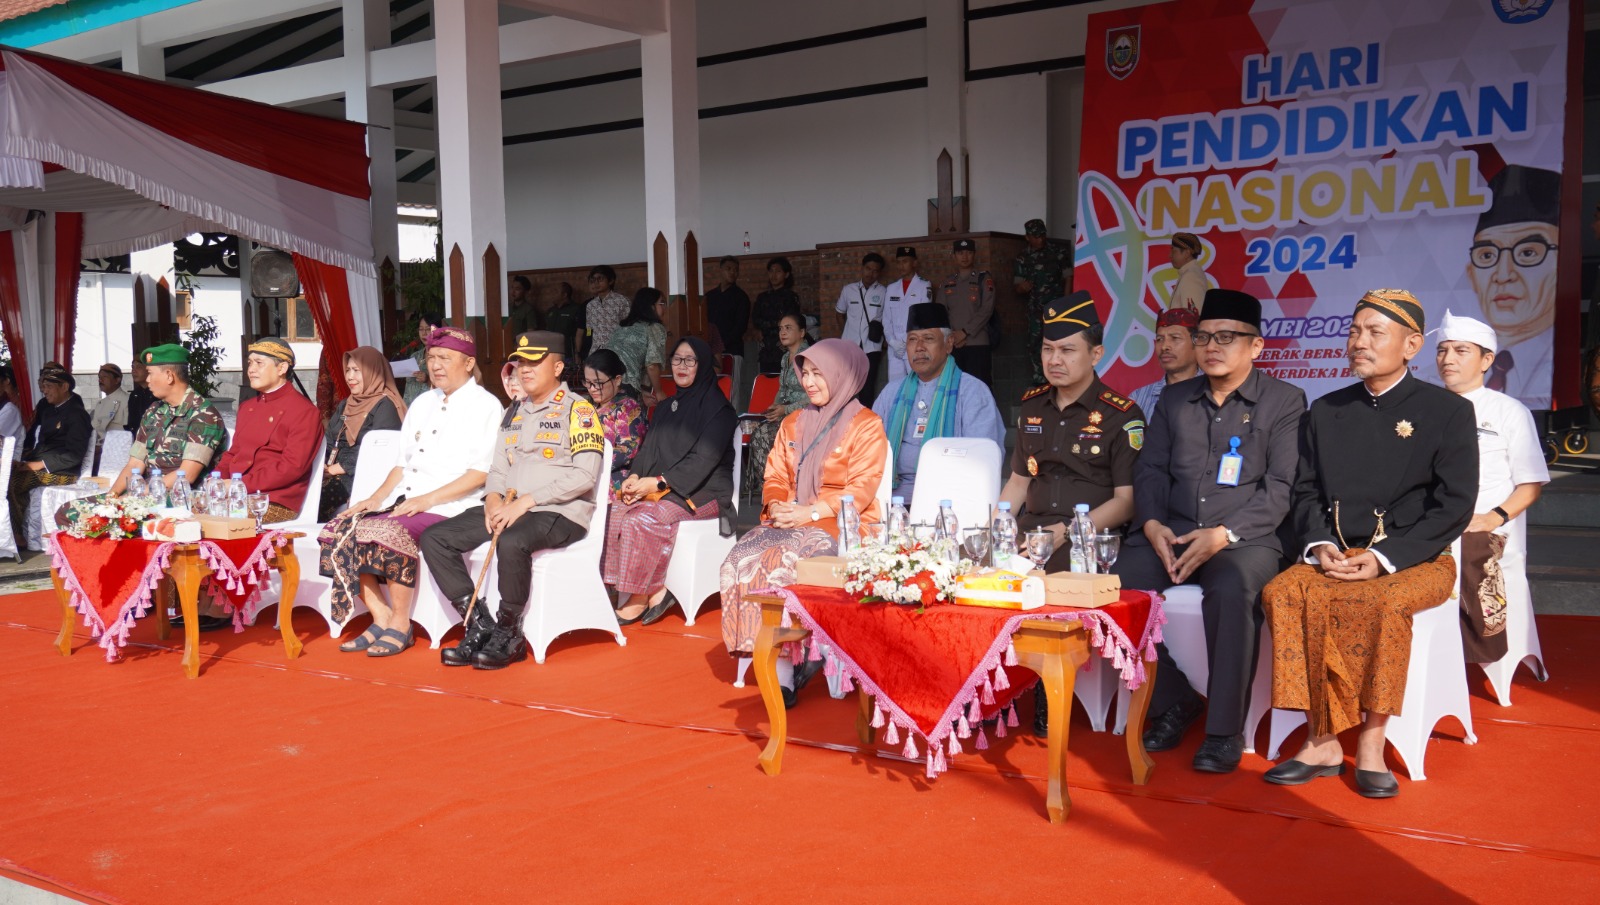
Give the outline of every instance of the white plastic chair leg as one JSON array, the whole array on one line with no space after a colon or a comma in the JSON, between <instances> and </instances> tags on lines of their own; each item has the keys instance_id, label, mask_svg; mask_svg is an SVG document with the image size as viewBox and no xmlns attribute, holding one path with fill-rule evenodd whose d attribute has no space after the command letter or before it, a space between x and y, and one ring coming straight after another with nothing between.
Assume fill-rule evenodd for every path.
<instances>
[{"instance_id":1,"label":"white plastic chair leg","mask_svg":"<svg viewBox=\"0 0 1600 905\"><path fill-rule=\"evenodd\" d=\"M754 658L747 656L740 656L738 660L735 679L733 683L734 687L742 688L746 687L745 676L752 664Z\"/></svg>"}]
</instances>

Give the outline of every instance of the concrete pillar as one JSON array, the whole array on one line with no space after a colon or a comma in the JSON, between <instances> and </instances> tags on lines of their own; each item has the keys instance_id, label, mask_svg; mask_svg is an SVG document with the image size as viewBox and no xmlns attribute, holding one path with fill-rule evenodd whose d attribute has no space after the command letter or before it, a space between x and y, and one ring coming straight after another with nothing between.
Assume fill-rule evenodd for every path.
<instances>
[{"instance_id":1,"label":"concrete pillar","mask_svg":"<svg viewBox=\"0 0 1600 905\"><path fill-rule=\"evenodd\" d=\"M960 197L969 193L965 180L966 141L965 124L965 52L963 4L960 0L925 0L926 28L924 32L928 84L927 129L928 142L923 162L927 197L934 198L938 192L935 163L941 150L948 150L954 163L953 192Z\"/></svg>"},{"instance_id":2,"label":"concrete pillar","mask_svg":"<svg viewBox=\"0 0 1600 905\"><path fill-rule=\"evenodd\" d=\"M135 19L121 23L122 63L122 71L157 79L166 79L163 47L146 44L143 40L141 20Z\"/></svg>"},{"instance_id":3,"label":"concrete pillar","mask_svg":"<svg viewBox=\"0 0 1600 905\"><path fill-rule=\"evenodd\" d=\"M664 33L644 35L640 40L641 47L646 206L645 259L650 262L650 284L659 285L651 246L658 232L667 238L669 249L670 294L684 293L686 269L699 263L684 260L683 242L687 234L700 228L700 175L695 0L665 0L668 28Z\"/></svg>"},{"instance_id":4,"label":"concrete pillar","mask_svg":"<svg viewBox=\"0 0 1600 905\"><path fill-rule=\"evenodd\" d=\"M386 258L399 265L393 90L371 88L371 52L390 46L389 3L385 0L349 0L343 8L344 59L346 66L346 116L350 121L366 123L370 171L374 264L380 264Z\"/></svg>"},{"instance_id":5,"label":"concrete pillar","mask_svg":"<svg viewBox=\"0 0 1600 905\"><path fill-rule=\"evenodd\" d=\"M483 315L485 286L492 280L503 299L503 272L484 274L483 253L493 243L502 261L507 258L502 115L497 4L478 0L435 0L434 9L440 214L443 222L443 246L447 264L453 248L459 247L463 260L464 310L469 317ZM456 310L454 280L446 274L447 314Z\"/></svg>"}]
</instances>

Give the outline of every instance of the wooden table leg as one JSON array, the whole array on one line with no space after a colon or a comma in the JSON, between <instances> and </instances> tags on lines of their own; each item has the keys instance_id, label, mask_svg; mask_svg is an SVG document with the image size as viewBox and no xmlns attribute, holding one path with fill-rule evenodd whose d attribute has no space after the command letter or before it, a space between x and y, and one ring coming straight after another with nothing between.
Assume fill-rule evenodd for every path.
<instances>
[{"instance_id":1,"label":"wooden table leg","mask_svg":"<svg viewBox=\"0 0 1600 905\"><path fill-rule=\"evenodd\" d=\"M786 744L787 718L776 670L777 658L783 655L782 646L785 642L802 640L810 636L808 631L765 623L758 633L753 654L753 666L757 682L769 718L769 741L758 760L763 770L769 775L777 775L781 770L783 754Z\"/></svg>"},{"instance_id":2,"label":"wooden table leg","mask_svg":"<svg viewBox=\"0 0 1600 905\"><path fill-rule=\"evenodd\" d=\"M856 727L861 745L868 746L876 745L876 730L871 723L873 711L873 698L862 688L859 692L859 706Z\"/></svg>"},{"instance_id":3,"label":"wooden table leg","mask_svg":"<svg viewBox=\"0 0 1600 905\"><path fill-rule=\"evenodd\" d=\"M58 599L63 609L63 619L61 629L56 640L57 648L63 656L69 656L72 652L72 643L75 625L75 611L72 605L69 594L58 572L52 567L51 577Z\"/></svg>"},{"instance_id":4,"label":"wooden table leg","mask_svg":"<svg viewBox=\"0 0 1600 905\"><path fill-rule=\"evenodd\" d=\"M1061 823L1070 815L1071 803L1066 780L1066 771L1071 709L1077 672L1088 659L1087 643L1081 636L1071 639L1053 639L1046 651L1036 654L1019 651L1019 662L1035 671L1043 681L1048 711L1047 746L1047 812L1051 823Z\"/></svg>"},{"instance_id":5,"label":"wooden table leg","mask_svg":"<svg viewBox=\"0 0 1600 905\"><path fill-rule=\"evenodd\" d=\"M301 653L304 646L294 631L292 623L292 611L300 577L300 569L298 559L291 543L278 549L276 555L276 564L281 577L281 590L278 608L278 621L287 659L296 659Z\"/></svg>"},{"instance_id":6,"label":"wooden table leg","mask_svg":"<svg viewBox=\"0 0 1600 905\"><path fill-rule=\"evenodd\" d=\"M184 627L185 643L182 665L187 677L197 678L199 670L198 637L199 633L198 594L204 571L197 550L179 548L173 551L169 573L177 587Z\"/></svg>"},{"instance_id":7,"label":"wooden table leg","mask_svg":"<svg viewBox=\"0 0 1600 905\"><path fill-rule=\"evenodd\" d=\"M1133 781L1138 785L1147 785L1156 765L1145 750L1142 739L1147 711L1156 680L1157 661L1152 660L1145 663L1146 678L1143 684L1131 694L1126 734L1127 749Z\"/></svg>"}]
</instances>

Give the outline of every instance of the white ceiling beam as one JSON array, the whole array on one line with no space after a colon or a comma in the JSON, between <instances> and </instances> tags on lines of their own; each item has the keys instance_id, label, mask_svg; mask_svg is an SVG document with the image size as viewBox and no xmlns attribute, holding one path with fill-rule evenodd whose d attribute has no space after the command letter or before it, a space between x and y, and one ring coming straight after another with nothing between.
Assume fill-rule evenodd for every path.
<instances>
[{"instance_id":1,"label":"white ceiling beam","mask_svg":"<svg viewBox=\"0 0 1600 905\"><path fill-rule=\"evenodd\" d=\"M225 95L280 106L298 106L315 102L344 97L344 77L346 70L343 56L254 75L194 87Z\"/></svg>"},{"instance_id":2,"label":"white ceiling beam","mask_svg":"<svg viewBox=\"0 0 1600 905\"><path fill-rule=\"evenodd\" d=\"M340 6L340 0L251 0L245 3L234 0L200 0L140 18L140 41L147 46L163 47L225 35ZM38 45L32 49L48 54L85 62L98 62L121 54L120 27L112 25Z\"/></svg>"},{"instance_id":3,"label":"white ceiling beam","mask_svg":"<svg viewBox=\"0 0 1600 905\"><path fill-rule=\"evenodd\" d=\"M500 60L503 65L574 55L637 42L638 35L630 32L561 18L547 17L502 25L499 30ZM370 60L374 87L390 87L427 80L436 76L435 48L432 40L375 50Z\"/></svg>"},{"instance_id":4,"label":"white ceiling beam","mask_svg":"<svg viewBox=\"0 0 1600 905\"><path fill-rule=\"evenodd\" d=\"M501 0L507 5L519 7L548 15L631 32L638 35L664 33L667 29L667 18L664 0Z\"/></svg>"},{"instance_id":5,"label":"white ceiling beam","mask_svg":"<svg viewBox=\"0 0 1600 905\"><path fill-rule=\"evenodd\" d=\"M394 130L394 143L396 148L425 151L438 152L438 140L436 132L430 129L400 126L396 126Z\"/></svg>"}]
</instances>

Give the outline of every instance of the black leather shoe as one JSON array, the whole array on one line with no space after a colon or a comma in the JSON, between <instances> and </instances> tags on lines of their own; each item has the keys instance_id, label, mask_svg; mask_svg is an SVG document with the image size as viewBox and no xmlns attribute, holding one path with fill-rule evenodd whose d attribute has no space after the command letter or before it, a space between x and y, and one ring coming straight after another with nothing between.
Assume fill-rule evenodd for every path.
<instances>
[{"instance_id":1,"label":"black leather shoe","mask_svg":"<svg viewBox=\"0 0 1600 905\"><path fill-rule=\"evenodd\" d=\"M446 666L456 667L472 665L475 657L492 635L494 622L487 609L480 600L480 605L474 606L462 638L456 647L441 649L440 654L441 662ZM457 609L465 609L464 604Z\"/></svg>"},{"instance_id":2,"label":"black leather shoe","mask_svg":"<svg viewBox=\"0 0 1600 905\"><path fill-rule=\"evenodd\" d=\"M1035 684L1034 693L1034 713L1032 731L1035 737L1043 739L1048 737L1048 701L1042 680Z\"/></svg>"},{"instance_id":3,"label":"black leather shoe","mask_svg":"<svg viewBox=\"0 0 1600 905\"><path fill-rule=\"evenodd\" d=\"M1193 759L1193 768L1197 771L1222 774L1234 772L1241 760L1244 747L1244 738L1242 734L1233 736L1207 735L1201 744Z\"/></svg>"},{"instance_id":4,"label":"black leather shoe","mask_svg":"<svg viewBox=\"0 0 1600 905\"><path fill-rule=\"evenodd\" d=\"M526 639L522 632L521 613L511 613L503 609L494 626L493 633L473 659L473 668L487 670L501 669L527 658L528 653Z\"/></svg>"},{"instance_id":5,"label":"black leather shoe","mask_svg":"<svg viewBox=\"0 0 1600 905\"><path fill-rule=\"evenodd\" d=\"M794 670L794 689L781 688L785 709L793 709L798 704L798 693L811 679L821 671L825 661L806 661Z\"/></svg>"},{"instance_id":6,"label":"black leather shoe","mask_svg":"<svg viewBox=\"0 0 1600 905\"><path fill-rule=\"evenodd\" d=\"M1358 793L1367 798L1392 798L1398 795L1399 789L1397 781L1391 771L1368 771L1357 769L1355 773L1356 786Z\"/></svg>"},{"instance_id":7,"label":"black leather shoe","mask_svg":"<svg viewBox=\"0 0 1600 905\"><path fill-rule=\"evenodd\" d=\"M1141 737L1147 752L1159 752L1173 749L1181 743L1184 733L1204 713L1204 699L1191 691L1189 696L1157 717Z\"/></svg>"},{"instance_id":8,"label":"black leather shoe","mask_svg":"<svg viewBox=\"0 0 1600 905\"><path fill-rule=\"evenodd\" d=\"M641 617L640 624L644 626L648 626L660 621L671 608L679 603L670 591L665 593L661 601L655 605L648 608Z\"/></svg>"},{"instance_id":9,"label":"black leather shoe","mask_svg":"<svg viewBox=\"0 0 1600 905\"><path fill-rule=\"evenodd\" d=\"M1315 765L1291 759L1283 762L1268 770L1263 777L1266 782L1285 786L1302 785L1320 777L1337 777L1344 773L1345 767L1343 763L1332 765Z\"/></svg>"}]
</instances>

